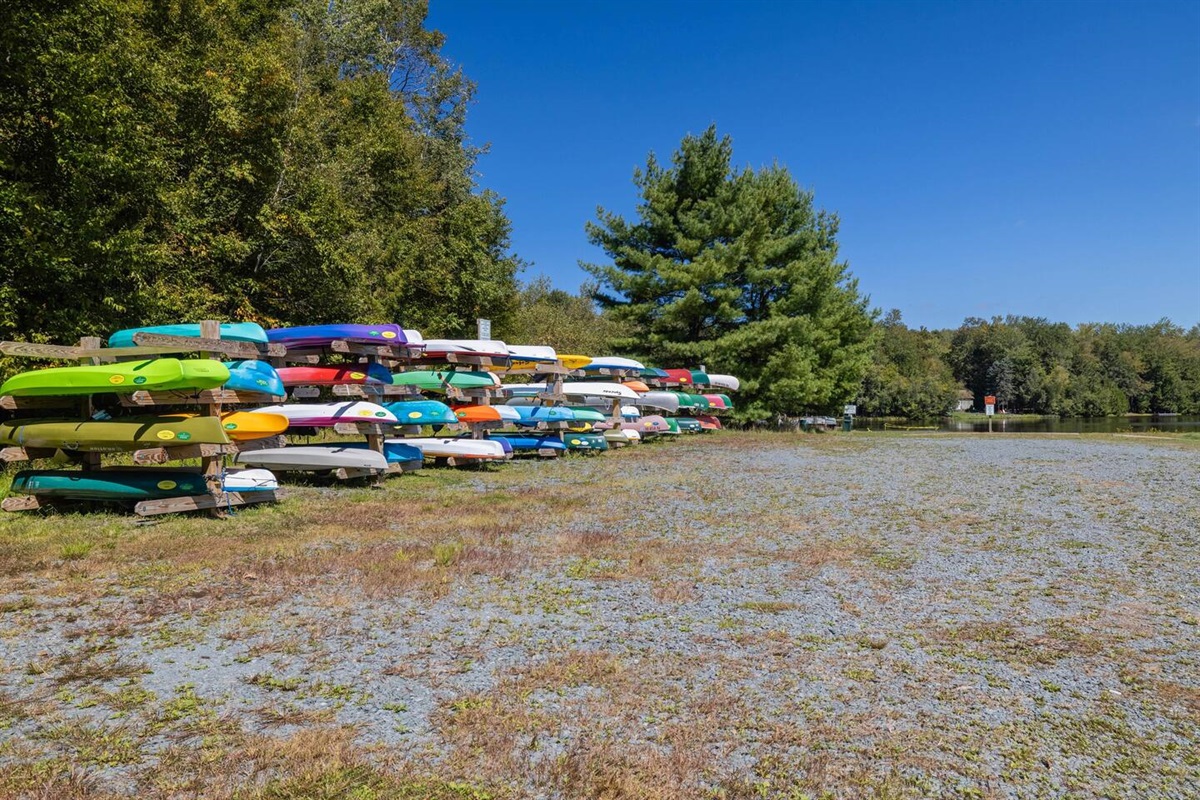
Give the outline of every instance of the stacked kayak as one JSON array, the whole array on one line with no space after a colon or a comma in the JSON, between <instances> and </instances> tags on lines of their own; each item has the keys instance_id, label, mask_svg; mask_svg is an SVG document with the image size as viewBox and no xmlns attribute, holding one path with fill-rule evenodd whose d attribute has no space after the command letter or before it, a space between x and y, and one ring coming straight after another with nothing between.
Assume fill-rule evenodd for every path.
<instances>
[{"instance_id":1,"label":"stacked kayak","mask_svg":"<svg viewBox=\"0 0 1200 800\"><path fill-rule=\"evenodd\" d=\"M139 333L145 333L192 338L199 338L201 334L200 322L132 328L115 332L108 339L108 347L136 347L134 336ZM221 339L259 344L266 344L268 340L267 334L261 326L255 323L222 323L219 327Z\"/></svg>"},{"instance_id":2,"label":"stacked kayak","mask_svg":"<svg viewBox=\"0 0 1200 800\"><path fill-rule=\"evenodd\" d=\"M219 388L230 379L230 370L222 363L210 360L182 360L170 358L100 365L51 368L17 374L0 385L0 394L16 397L86 395L108 392L125 393L144 391L202 390Z\"/></svg>"}]
</instances>

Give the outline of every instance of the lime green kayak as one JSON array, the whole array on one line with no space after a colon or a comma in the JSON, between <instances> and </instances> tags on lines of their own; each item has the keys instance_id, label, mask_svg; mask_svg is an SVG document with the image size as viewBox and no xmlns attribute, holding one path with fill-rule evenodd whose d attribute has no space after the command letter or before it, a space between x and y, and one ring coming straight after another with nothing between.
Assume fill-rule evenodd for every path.
<instances>
[{"instance_id":1,"label":"lime green kayak","mask_svg":"<svg viewBox=\"0 0 1200 800\"><path fill-rule=\"evenodd\" d=\"M213 360L182 360L170 358L100 365L52 368L20 373L10 378L0 386L0 395L25 396L48 396L81 395L105 392L128 393L144 390L154 391L211 389L222 386L230 377L229 369L223 363Z\"/></svg>"},{"instance_id":2,"label":"lime green kayak","mask_svg":"<svg viewBox=\"0 0 1200 800\"><path fill-rule=\"evenodd\" d=\"M142 416L100 421L56 420L11 420L0 423L0 445L42 448L55 448L93 452L118 452L150 447L171 447L198 444L226 444L230 441L219 417Z\"/></svg>"},{"instance_id":3,"label":"lime green kayak","mask_svg":"<svg viewBox=\"0 0 1200 800\"><path fill-rule=\"evenodd\" d=\"M498 385L496 378L491 373L485 372L452 370L443 371L416 370L392 374L393 385L412 386L424 391L444 392L447 385L460 389L483 388L490 388Z\"/></svg>"}]
</instances>

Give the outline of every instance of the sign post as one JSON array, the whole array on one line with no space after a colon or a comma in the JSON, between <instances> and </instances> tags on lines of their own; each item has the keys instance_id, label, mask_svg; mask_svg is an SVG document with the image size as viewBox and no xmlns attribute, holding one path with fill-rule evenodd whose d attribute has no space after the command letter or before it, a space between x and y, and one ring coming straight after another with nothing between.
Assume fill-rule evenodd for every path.
<instances>
[{"instance_id":1,"label":"sign post","mask_svg":"<svg viewBox=\"0 0 1200 800\"><path fill-rule=\"evenodd\" d=\"M985 413L988 419L989 429L990 433L992 430L992 416L995 414L996 398L997 397L990 395L984 397L985 403Z\"/></svg>"},{"instance_id":2,"label":"sign post","mask_svg":"<svg viewBox=\"0 0 1200 800\"><path fill-rule=\"evenodd\" d=\"M490 319L485 319L479 318L477 321L477 338L481 340L487 340L491 338L491 323Z\"/></svg>"}]
</instances>

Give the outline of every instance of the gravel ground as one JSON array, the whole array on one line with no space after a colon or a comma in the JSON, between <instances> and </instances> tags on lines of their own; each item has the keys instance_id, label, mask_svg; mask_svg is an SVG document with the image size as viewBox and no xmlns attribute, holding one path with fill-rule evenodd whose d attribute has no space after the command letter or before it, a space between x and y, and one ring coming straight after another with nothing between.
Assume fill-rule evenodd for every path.
<instances>
[{"instance_id":1,"label":"gravel ground","mask_svg":"<svg viewBox=\"0 0 1200 800\"><path fill-rule=\"evenodd\" d=\"M180 755L190 750L233 759L212 737L262 735L278 740L335 728L386 775L453 782L467 796L574 797L805 796L1200 797L1200 447L1114 438L917 435L789 436L724 433L551 463L518 462L493 472L460 475L429 490L450 519L463 512L461 536L436 536L405 522L415 475L391 514L355 522L348 490L307 489L280 511L244 513L236 523L246 536L315 502L347 505L341 538L219 569L204 566L183 592L168 579L86 568L86 558L12 569L0 586L0 767L27 780L31 763L58 763L81 795L221 794L230 784L188 782L203 769ZM375 552L385 577L367 580L363 559L342 567L335 556ZM237 786L261 789L273 774L239 772ZM426 564L404 556L413 541L432 547ZM120 520L108 536L137 538L144 530ZM486 530L488 500L505 509L500 524ZM391 503L390 490L365 496L372 507Z\"/></svg>"}]
</instances>

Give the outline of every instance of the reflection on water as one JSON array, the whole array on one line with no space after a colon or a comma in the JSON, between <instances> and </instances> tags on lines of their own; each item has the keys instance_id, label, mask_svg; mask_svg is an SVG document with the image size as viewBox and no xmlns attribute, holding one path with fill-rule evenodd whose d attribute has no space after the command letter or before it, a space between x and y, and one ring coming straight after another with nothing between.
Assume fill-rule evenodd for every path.
<instances>
[{"instance_id":1,"label":"reflection on water","mask_svg":"<svg viewBox=\"0 0 1200 800\"><path fill-rule=\"evenodd\" d=\"M1062 418L1052 417L1007 419L1005 415L999 414L991 417L991 431L996 432L1019 433L1100 433L1157 431L1200 432L1200 415L1163 415L1116 417L1084 417ZM987 417L981 414L977 419L966 420L946 418L939 423L929 422L897 423L888 419L887 430L909 428L917 432L912 426L928 427L943 431L974 432L986 432L990 429ZM860 418L854 424L857 429L885 430L885 421Z\"/></svg>"}]
</instances>

